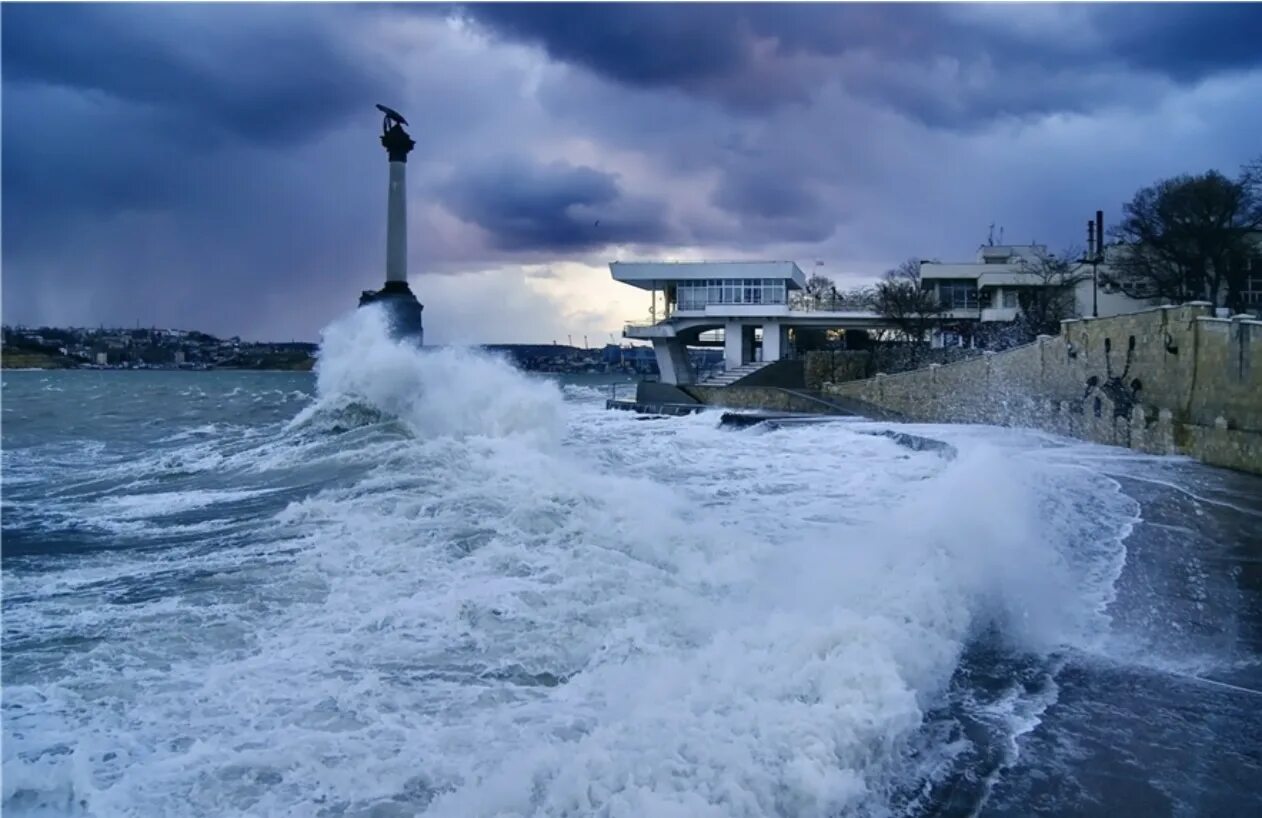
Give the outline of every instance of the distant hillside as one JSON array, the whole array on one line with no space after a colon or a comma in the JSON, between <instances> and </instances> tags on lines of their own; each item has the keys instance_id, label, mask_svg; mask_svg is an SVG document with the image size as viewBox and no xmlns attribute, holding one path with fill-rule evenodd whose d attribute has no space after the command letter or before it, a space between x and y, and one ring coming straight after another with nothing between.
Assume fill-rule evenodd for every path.
<instances>
[{"instance_id":1,"label":"distant hillside","mask_svg":"<svg viewBox=\"0 0 1262 818\"><path fill-rule=\"evenodd\" d=\"M551 357L571 357L578 356L589 351L570 345L548 344L483 344L481 348L494 352L505 352L517 355Z\"/></svg>"},{"instance_id":2,"label":"distant hillside","mask_svg":"<svg viewBox=\"0 0 1262 818\"><path fill-rule=\"evenodd\" d=\"M314 367L315 359L305 351L291 351L261 352L244 352L214 365L213 368L220 369L281 370L298 371L309 371Z\"/></svg>"},{"instance_id":3,"label":"distant hillside","mask_svg":"<svg viewBox=\"0 0 1262 818\"><path fill-rule=\"evenodd\" d=\"M58 354L26 349L19 349L7 346L0 349L0 365L6 369L57 369L74 368L81 365L82 361Z\"/></svg>"}]
</instances>

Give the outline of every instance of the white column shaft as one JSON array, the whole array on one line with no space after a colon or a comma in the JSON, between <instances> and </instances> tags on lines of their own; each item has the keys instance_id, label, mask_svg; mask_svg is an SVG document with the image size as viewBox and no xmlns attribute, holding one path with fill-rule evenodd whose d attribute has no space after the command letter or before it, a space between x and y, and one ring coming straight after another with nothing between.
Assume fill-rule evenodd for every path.
<instances>
[{"instance_id":1,"label":"white column shaft","mask_svg":"<svg viewBox=\"0 0 1262 818\"><path fill-rule=\"evenodd\" d=\"M779 323L768 323L763 325L762 342L762 361L767 362L779 361L784 355L784 329Z\"/></svg>"},{"instance_id":2,"label":"white column shaft","mask_svg":"<svg viewBox=\"0 0 1262 818\"><path fill-rule=\"evenodd\" d=\"M744 327L740 322L730 321L725 324L724 343L726 368L730 370L740 366L744 363L748 362L745 356L743 339Z\"/></svg>"},{"instance_id":3,"label":"white column shaft","mask_svg":"<svg viewBox=\"0 0 1262 818\"><path fill-rule=\"evenodd\" d=\"M389 183L388 204L386 281L391 282L407 282L407 224L406 201L406 164L402 162L389 162Z\"/></svg>"}]
</instances>

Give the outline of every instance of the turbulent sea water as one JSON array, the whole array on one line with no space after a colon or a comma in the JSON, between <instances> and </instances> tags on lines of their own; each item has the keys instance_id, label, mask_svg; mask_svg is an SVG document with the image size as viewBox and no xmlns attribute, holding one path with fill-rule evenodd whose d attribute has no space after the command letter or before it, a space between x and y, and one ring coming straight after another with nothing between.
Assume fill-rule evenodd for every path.
<instances>
[{"instance_id":1,"label":"turbulent sea water","mask_svg":"<svg viewBox=\"0 0 1262 818\"><path fill-rule=\"evenodd\" d=\"M962 426L897 427L951 446L916 450L880 433L891 424L852 420L773 430L720 428L716 414L653 421L603 409L603 391L520 373L499 361L453 349L418 354L388 341L366 310L328 329L317 373L5 372L3 388L3 811L6 816L815 816L1262 815L1262 479L1018 430Z\"/></svg>"}]
</instances>

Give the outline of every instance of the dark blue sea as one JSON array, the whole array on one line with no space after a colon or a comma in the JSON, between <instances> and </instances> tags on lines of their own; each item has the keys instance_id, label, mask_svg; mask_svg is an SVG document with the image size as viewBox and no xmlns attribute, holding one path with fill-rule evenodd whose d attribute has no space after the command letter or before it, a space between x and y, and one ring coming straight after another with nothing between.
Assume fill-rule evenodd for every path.
<instances>
[{"instance_id":1,"label":"dark blue sea","mask_svg":"<svg viewBox=\"0 0 1262 818\"><path fill-rule=\"evenodd\" d=\"M856 419L787 428L724 429L716 414L649 420L603 409L608 387L520 373L500 360L453 348L422 353L390 342L364 311L327 329L317 373L133 371L3 372L3 812L5 816L640 816L1241 816L1262 814L1262 480L1174 458L1156 458L1022 430L977 426L902 426ZM950 445L917 449L881 432L894 427Z\"/></svg>"}]
</instances>

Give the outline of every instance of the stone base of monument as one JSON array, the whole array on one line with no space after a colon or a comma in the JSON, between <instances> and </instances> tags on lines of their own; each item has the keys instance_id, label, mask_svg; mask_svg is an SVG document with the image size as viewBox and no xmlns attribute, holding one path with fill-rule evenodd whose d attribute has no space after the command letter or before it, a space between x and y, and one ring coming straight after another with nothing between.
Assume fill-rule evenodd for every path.
<instances>
[{"instance_id":1,"label":"stone base of monument","mask_svg":"<svg viewBox=\"0 0 1262 818\"><path fill-rule=\"evenodd\" d=\"M413 342L418 346L423 345L423 326L422 315L423 307L418 301L406 282L388 281L382 289L377 291L367 290L362 292L359 302L361 308L370 305L379 305L385 314L392 337Z\"/></svg>"}]
</instances>

